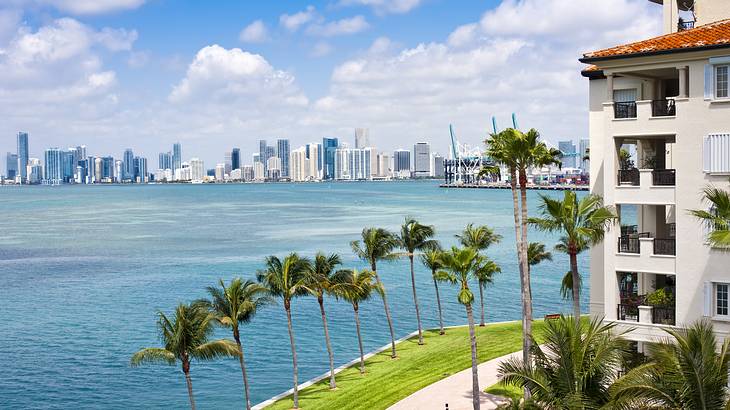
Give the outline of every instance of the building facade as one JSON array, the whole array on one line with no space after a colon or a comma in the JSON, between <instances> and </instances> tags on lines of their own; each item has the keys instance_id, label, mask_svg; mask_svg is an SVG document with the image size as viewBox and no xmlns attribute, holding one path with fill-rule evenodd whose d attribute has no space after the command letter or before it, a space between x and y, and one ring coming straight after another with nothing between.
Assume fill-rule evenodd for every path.
<instances>
[{"instance_id":1,"label":"building facade","mask_svg":"<svg viewBox=\"0 0 730 410\"><path fill-rule=\"evenodd\" d=\"M419 142L413 145L413 159L414 163L413 174L414 177L427 177L431 176L431 159L430 144L426 142Z\"/></svg>"},{"instance_id":2,"label":"building facade","mask_svg":"<svg viewBox=\"0 0 730 410\"><path fill-rule=\"evenodd\" d=\"M322 178L326 180L330 180L335 178L335 153L339 145L337 138L330 138L324 137L322 145Z\"/></svg>"},{"instance_id":3,"label":"building facade","mask_svg":"<svg viewBox=\"0 0 730 410\"><path fill-rule=\"evenodd\" d=\"M280 167L281 178L290 178L290 165L289 160L290 150L289 139L277 139L276 155L279 159L281 164Z\"/></svg>"},{"instance_id":4,"label":"building facade","mask_svg":"<svg viewBox=\"0 0 730 410\"><path fill-rule=\"evenodd\" d=\"M44 183L50 185L60 185L63 181L63 171L62 156L63 152L57 148L50 148L45 150L44 155Z\"/></svg>"},{"instance_id":5,"label":"building facade","mask_svg":"<svg viewBox=\"0 0 730 410\"><path fill-rule=\"evenodd\" d=\"M562 167L567 168L576 168L577 164L576 155L577 157L576 147L573 141L568 140L566 141L558 141L558 147L561 152L561 157Z\"/></svg>"},{"instance_id":6,"label":"building facade","mask_svg":"<svg viewBox=\"0 0 730 410\"><path fill-rule=\"evenodd\" d=\"M21 180L21 182L25 182L27 178L27 168L29 157L28 136L28 132L18 132L17 137L17 173Z\"/></svg>"},{"instance_id":7,"label":"building facade","mask_svg":"<svg viewBox=\"0 0 730 410\"><path fill-rule=\"evenodd\" d=\"M717 251L706 244L707 229L687 211L691 209L708 209L700 190L710 184L727 190L730 171L730 99L727 76L730 69L730 20L730 8L724 0L694 0L698 20L693 28L677 18L679 10L689 8L691 2L655 1L663 4L666 36L584 54L582 62L591 65L582 72L589 80L589 114L591 191L603 197L605 203L615 207L620 220L607 234L602 243L592 248L590 256L590 313L619 324L620 329L632 329L626 337L641 342L652 342L667 337L664 329L691 323L704 317L712 321L719 337L726 338L730 332L730 312L728 308L730 253ZM657 294L667 295L663 304L655 303Z\"/></svg>"},{"instance_id":8,"label":"building facade","mask_svg":"<svg viewBox=\"0 0 730 410\"><path fill-rule=\"evenodd\" d=\"M369 138L369 128L355 128L355 148L365 148L371 146Z\"/></svg>"},{"instance_id":9,"label":"building facade","mask_svg":"<svg viewBox=\"0 0 730 410\"><path fill-rule=\"evenodd\" d=\"M411 168L410 167L410 157L411 153L407 150L400 149L395 151L394 150L393 161L393 171L395 175L400 178L406 178L410 177Z\"/></svg>"}]
</instances>

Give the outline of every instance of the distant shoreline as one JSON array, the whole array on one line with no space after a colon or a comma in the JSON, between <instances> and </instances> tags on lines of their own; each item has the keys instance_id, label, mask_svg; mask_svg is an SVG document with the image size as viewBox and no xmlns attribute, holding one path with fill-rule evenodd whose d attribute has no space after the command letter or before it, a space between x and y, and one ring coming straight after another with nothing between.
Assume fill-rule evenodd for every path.
<instances>
[{"instance_id":1,"label":"distant shoreline","mask_svg":"<svg viewBox=\"0 0 730 410\"><path fill-rule=\"evenodd\" d=\"M585 185L559 185L554 184L550 185L528 185L526 189L537 190L555 190L562 191L566 190L583 191L588 191L589 187ZM471 184L463 184L459 185L453 184L440 184L439 188L449 188L472 189L511 189L510 185L504 184L489 184L485 185Z\"/></svg>"}]
</instances>

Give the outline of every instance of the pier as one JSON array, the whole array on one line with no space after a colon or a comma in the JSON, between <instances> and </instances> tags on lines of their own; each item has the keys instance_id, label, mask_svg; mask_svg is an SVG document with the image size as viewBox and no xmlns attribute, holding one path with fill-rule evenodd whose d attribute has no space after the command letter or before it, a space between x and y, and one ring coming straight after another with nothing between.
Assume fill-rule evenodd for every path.
<instances>
[{"instance_id":1,"label":"pier","mask_svg":"<svg viewBox=\"0 0 730 410\"><path fill-rule=\"evenodd\" d=\"M566 190L583 191L588 191L589 187L585 185L572 185L553 184L549 185L528 185L526 189L537 190L549 190L562 191ZM511 189L510 185L506 184L440 184L439 188L455 188L478 189Z\"/></svg>"}]
</instances>

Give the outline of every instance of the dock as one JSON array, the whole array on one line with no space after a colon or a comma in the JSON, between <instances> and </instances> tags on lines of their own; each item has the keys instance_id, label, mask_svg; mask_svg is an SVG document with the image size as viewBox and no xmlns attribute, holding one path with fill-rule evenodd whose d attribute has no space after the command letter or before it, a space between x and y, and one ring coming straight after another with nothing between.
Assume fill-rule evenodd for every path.
<instances>
[{"instance_id":1,"label":"dock","mask_svg":"<svg viewBox=\"0 0 730 410\"><path fill-rule=\"evenodd\" d=\"M580 191L588 191L589 187L586 185L557 185L554 184L550 185L528 185L526 189L535 190L544 190L563 191L567 190ZM472 189L511 189L510 185L506 184L440 184L439 188L449 188Z\"/></svg>"}]
</instances>

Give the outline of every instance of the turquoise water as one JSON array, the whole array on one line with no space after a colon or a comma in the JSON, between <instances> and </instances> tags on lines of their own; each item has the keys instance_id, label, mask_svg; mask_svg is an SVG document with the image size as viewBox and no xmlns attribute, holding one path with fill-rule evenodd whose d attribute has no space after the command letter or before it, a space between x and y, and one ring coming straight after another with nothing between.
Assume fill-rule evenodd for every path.
<instances>
[{"instance_id":1,"label":"turquoise water","mask_svg":"<svg viewBox=\"0 0 730 410\"><path fill-rule=\"evenodd\" d=\"M366 225L396 229L407 214L436 227L439 239L446 245L455 244L454 235L470 222L490 225L506 238L488 252L504 269L486 293L488 321L520 319L519 281L515 253L511 193L507 190L445 190L429 182L305 184L115 186L79 186L0 188L0 310L3 324L0 333L0 408L153 409L185 408L188 404L184 380L179 367L153 366L129 368L129 357L139 348L158 345L155 323L155 310L172 311L176 304L205 296L204 287L222 278L227 280L237 274L251 279L267 254L284 255L292 250L308 256L319 250L341 253L346 266L365 267L352 256L349 244ZM263 309L242 334L252 387L253 402L260 402L291 387L291 361L284 310L280 305ZM241 409L242 384L237 360L222 361L193 364L192 374L197 403L200 409ZM328 367L317 303L312 297L294 301L293 312L302 381L326 372ZM407 261L383 264L381 275L388 290L397 336L403 336L416 328ZM568 268L567 258L557 254L554 261L533 269L534 316L571 310L559 297L560 278ZM337 365L358 356L351 306L328 299L326 306ZM361 310L365 350L372 350L389 342L380 299L365 304ZM434 291L429 272L417 265L418 294L425 327L437 327ZM452 326L466 322L463 306L457 304L455 290L444 286L445 321ZM530 239L554 244L557 238L534 232ZM587 271L587 256L580 260L582 271ZM530 191L531 204L536 204L537 194ZM218 337L231 337L222 329ZM589 291L584 289L584 307Z\"/></svg>"}]
</instances>

